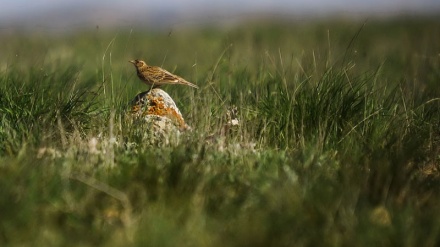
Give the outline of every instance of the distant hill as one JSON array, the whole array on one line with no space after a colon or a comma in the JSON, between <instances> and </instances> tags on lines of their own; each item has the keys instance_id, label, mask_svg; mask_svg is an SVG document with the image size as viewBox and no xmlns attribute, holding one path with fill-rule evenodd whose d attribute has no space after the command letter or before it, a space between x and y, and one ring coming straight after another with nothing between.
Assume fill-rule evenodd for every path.
<instances>
[{"instance_id":1,"label":"distant hill","mask_svg":"<svg viewBox=\"0 0 440 247\"><path fill-rule=\"evenodd\" d=\"M383 4L379 6L375 5L376 0L370 1L369 6L354 3L349 5L345 4L319 5L317 1L312 1L307 4L299 5L293 1L281 0L271 5L266 4L232 5L226 1L201 5L187 5L188 1L178 1L172 6L169 2L141 3L133 6L127 3L109 4L105 5L99 2L77 4L73 3L33 11L29 10L20 14L0 15L0 30L15 29L30 29L35 30L42 29L50 31L60 32L90 26L104 28L122 27L145 26L151 28L168 28L177 25L191 26L198 25L220 25L239 22L250 19L272 18L296 20L306 20L318 18L336 17L353 18L364 18L387 17L399 15L434 15L440 13L440 1L433 1L430 8L424 5L420 6L416 4L398 5ZM190 1L196 3L201 1ZM409 1L399 1L405 3ZM245 0L240 2L249 2ZM378 8L383 5L383 8Z\"/></svg>"}]
</instances>

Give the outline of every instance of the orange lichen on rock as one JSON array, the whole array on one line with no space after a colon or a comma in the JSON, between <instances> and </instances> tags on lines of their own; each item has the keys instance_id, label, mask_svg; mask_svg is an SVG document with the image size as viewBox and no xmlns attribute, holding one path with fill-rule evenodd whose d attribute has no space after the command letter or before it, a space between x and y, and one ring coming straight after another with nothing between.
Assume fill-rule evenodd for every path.
<instances>
[{"instance_id":1,"label":"orange lichen on rock","mask_svg":"<svg viewBox=\"0 0 440 247\"><path fill-rule=\"evenodd\" d=\"M164 117L170 120L178 129L183 130L189 129L189 127L185 122L179 110L174 102L170 96L166 92L159 88L154 88L149 91L138 94L135 98L131 103L131 113L137 116L147 117L150 116L159 116Z\"/></svg>"},{"instance_id":2,"label":"orange lichen on rock","mask_svg":"<svg viewBox=\"0 0 440 247\"><path fill-rule=\"evenodd\" d=\"M147 99L148 97L148 101L147 110L143 112L143 115L155 115L167 117L173 121L176 121L181 128L186 128L186 125L184 120L179 111L179 113L178 113L175 108L171 107L165 105L164 98L160 96L158 97L155 96L151 94L148 94Z\"/></svg>"}]
</instances>

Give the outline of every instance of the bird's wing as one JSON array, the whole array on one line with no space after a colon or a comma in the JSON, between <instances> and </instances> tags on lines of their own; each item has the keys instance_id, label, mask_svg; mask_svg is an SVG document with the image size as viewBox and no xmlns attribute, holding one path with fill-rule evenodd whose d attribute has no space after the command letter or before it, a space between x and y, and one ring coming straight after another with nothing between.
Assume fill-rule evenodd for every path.
<instances>
[{"instance_id":1,"label":"bird's wing","mask_svg":"<svg viewBox=\"0 0 440 247\"><path fill-rule=\"evenodd\" d=\"M178 76L174 75L168 71L159 67L154 67L154 71L156 72L153 77L154 77L157 82L161 82L176 83L178 82L180 78Z\"/></svg>"},{"instance_id":2,"label":"bird's wing","mask_svg":"<svg viewBox=\"0 0 440 247\"><path fill-rule=\"evenodd\" d=\"M165 70L164 69L165 75L164 73L164 78L161 80L170 83L172 83L186 85L196 88L198 88L198 86L192 83L187 81L184 79L169 72Z\"/></svg>"},{"instance_id":3,"label":"bird's wing","mask_svg":"<svg viewBox=\"0 0 440 247\"><path fill-rule=\"evenodd\" d=\"M154 72L152 76L154 79L156 83L160 83L177 84L181 84L190 86L196 88L198 88L198 86L189 82L182 78L173 74L166 70L159 67L155 67L153 68Z\"/></svg>"}]
</instances>

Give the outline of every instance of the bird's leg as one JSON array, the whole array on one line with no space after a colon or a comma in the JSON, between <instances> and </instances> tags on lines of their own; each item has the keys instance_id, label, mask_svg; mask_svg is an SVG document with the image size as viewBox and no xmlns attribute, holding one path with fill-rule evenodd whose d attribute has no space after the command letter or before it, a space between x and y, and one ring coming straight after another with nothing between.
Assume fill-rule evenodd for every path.
<instances>
[{"instance_id":1,"label":"bird's leg","mask_svg":"<svg viewBox=\"0 0 440 247\"><path fill-rule=\"evenodd\" d=\"M150 88L149 91L152 92L150 91L154 88L155 84L153 83Z\"/></svg>"}]
</instances>

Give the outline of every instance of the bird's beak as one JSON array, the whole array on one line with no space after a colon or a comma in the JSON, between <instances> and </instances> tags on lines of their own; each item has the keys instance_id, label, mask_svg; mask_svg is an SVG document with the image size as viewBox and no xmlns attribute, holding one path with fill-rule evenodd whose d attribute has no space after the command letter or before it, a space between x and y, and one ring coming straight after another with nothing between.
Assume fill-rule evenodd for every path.
<instances>
[{"instance_id":1,"label":"bird's beak","mask_svg":"<svg viewBox=\"0 0 440 247\"><path fill-rule=\"evenodd\" d=\"M127 61L133 64L135 64L135 60L130 60L132 61Z\"/></svg>"}]
</instances>

